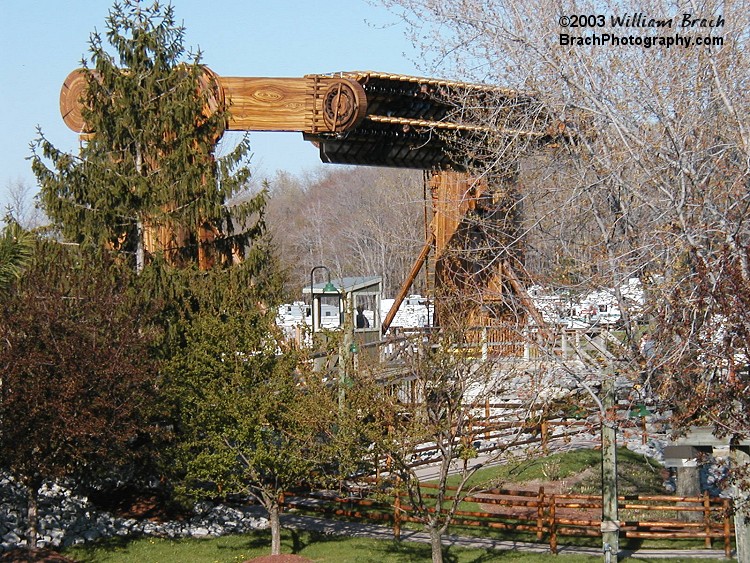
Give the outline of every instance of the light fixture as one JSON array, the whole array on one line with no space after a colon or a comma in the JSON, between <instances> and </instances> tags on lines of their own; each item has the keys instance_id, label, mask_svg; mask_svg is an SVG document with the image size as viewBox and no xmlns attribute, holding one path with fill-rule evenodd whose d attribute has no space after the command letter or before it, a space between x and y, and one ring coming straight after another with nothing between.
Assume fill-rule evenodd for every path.
<instances>
[{"instance_id":1,"label":"light fixture","mask_svg":"<svg viewBox=\"0 0 750 563\"><path fill-rule=\"evenodd\" d=\"M630 418L635 418L644 417L652 415L652 412L648 410L644 404L640 403L635 406L635 409L630 409L628 416Z\"/></svg>"},{"instance_id":2,"label":"light fixture","mask_svg":"<svg viewBox=\"0 0 750 563\"><path fill-rule=\"evenodd\" d=\"M331 282L331 276L330 271L326 266L320 265L312 268L310 272L310 285L311 307L315 307L315 293L313 288L314 282L314 274L316 270L321 269L325 270L327 277L327 282L323 288L321 293L334 293L339 294L339 292L335 286ZM313 338L315 333L315 324L316 316L315 311L313 311L312 324L312 332ZM317 318L319 319L320 315L318 313Z\"/></svg>"}]
</instances>

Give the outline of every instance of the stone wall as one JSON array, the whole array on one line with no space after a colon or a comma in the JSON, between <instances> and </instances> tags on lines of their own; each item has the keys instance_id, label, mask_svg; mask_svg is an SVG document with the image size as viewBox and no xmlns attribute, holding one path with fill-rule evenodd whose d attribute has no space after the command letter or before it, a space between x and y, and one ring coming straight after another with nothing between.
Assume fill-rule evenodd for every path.
<instances>
[{"instance_id":1,"label":"stone wall","mask_svg":"<svg viewBox=\"0 0 750 563\"><path fill-rule=\"evenodd\" d=\"M114 536L126 537L153 536L174 538L219 536L266 528L269 524L266 518L259 516L259 508L255 506L238 508L204 501L196 504L193 517L185 520L162 522L117 517L109 513L97 510L85 497L75 495L70 489L58 484L46 484L39 490L38 547L65 547ZM27 545L25 537L28 524L26 518L26 495L23 487L6 475L0 474L0 553Z\"/></svg>"}]
</instances>

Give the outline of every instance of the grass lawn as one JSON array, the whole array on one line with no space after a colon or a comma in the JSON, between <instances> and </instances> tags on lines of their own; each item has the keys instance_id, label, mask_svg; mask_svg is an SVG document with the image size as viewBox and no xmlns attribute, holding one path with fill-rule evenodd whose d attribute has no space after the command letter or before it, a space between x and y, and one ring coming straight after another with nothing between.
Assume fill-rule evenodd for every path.
<instances>
[{"instance_id":1,"label":"grass lawn","mask_svg":"<svg viewBox=\"0 0 750 563\"><path fill-rule=\"evenodd\" d=\"M130 541L111 541L67 549L64 554L81 562L100 563L239 563L248 559L270 554L270 532L258 532L253 534L204 539L169 540L165 539L147 538ZM294 553L320 563L411 563L430 561L430 545L423 544L333 536L290 530L285 530L282 539L282 553ZM513 551L497 551L477 549L452 548L445 550L445 561L451 563L481 563L498 562L543 563L552 561L562 563L587 563L600 562L603 558L571 555L532 554ZM659 563L677 563L680 559L658 559ZM706 563L726 561L722 559L701 559ZM644 558L636 561L649 561Z\"/></svg>"},{"instance_id":2,"label":"grass lawn","mask_svg":"<svg viewBox=\"0 0 750 563\"><path fill-rule=\"evenodd\" d=\"M270 531L259 531L252 534L206 539L175 540L148 538L127 541L114 539L68 549L63 553L79 561L95 563L238 563L270 553ZM430 561L430 546L425 544L326 535L314 532L283 530L282 552L297 554L317 562L348 563L393 563ZM599 492L601 452L592 450L581 450L484 469L476 478L475 483L491 482L502 487L513 488L514 483L542 480L561 480L586 473L587 477L576 481L572 488L583 493ZM573 563L601 562L602 556L595 556L534 554L515 551L499 551L450 547L445 550L445 561L451 563L521 562L526 563L550 562ZM621 493L636 493L653 494L661 491L660 468L641 456L622 448L618 453L618 470ZM534 541L533 535L454 526L450 532L458 535ZM620 547L684 548L701 547L702 542L684 540L635 542L631 546L623 537ZM600 539L566 537L560 539L560 544L600 546ZM660 559L660 563L676 563L681 559ZM725 559L701 559L707 562L719 562ZM408 528L419 529L417 524L405 524ZM639 557L632 561L649 561Z\"/></svg>"},{"instance_id":3,"label":"grass lawn","mask_svg":"<svg viewBox=\"0 0 750 563\"><path fill-rule=\"evenodd\" d=\"M478 471L470 481L470 485L488 484L493 487L506 488L513 488L513 484L538 480L543 481L560 481L583 473L590 469L590 477L572 486L570 491L586 494L599 494L601 490L601 454L599 450L584 449L554 454L544 457L538 457L490 467ZM662 486L661 467L656 463L625 448L618 448L618 486L620 494L665 494ZM457 486L458 476L451 476L448 482L449 486Z\"/></svg>"}]
</instances>

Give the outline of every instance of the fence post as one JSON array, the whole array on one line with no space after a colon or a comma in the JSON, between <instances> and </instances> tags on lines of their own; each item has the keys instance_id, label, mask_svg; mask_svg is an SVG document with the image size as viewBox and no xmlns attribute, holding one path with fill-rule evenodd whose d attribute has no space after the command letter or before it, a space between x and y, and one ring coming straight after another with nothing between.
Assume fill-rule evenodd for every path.
<instances>
[{"instance_id":1,"label":"fence post","mask_svg":"<svg viewBox=\"0 0 750 563\"><path fill-rule=\"evenodd\" d=\"M400 540L401 530L401 506L400 493L397 485L394 489L395 493L394 504L393 531L395 541L396 540Z\"/></svg>"},{"instance_id":2,"label":"fence post","mask_svg":"<svg viewBox=\"0 0 750 563\"><path fill-rule=\"evenodd\" d=\"M548 445L549 439L549 422L547 418L546 419L547 414L546 412L542 415L545 417L541 422L540 428L541 434L541 438L542 450L545 455L549 454L549 449Z\"/></svg>"},{"instance_id":3,"label":"fence post","mask_svg":"<svg viewBox=\"0 0 750 563\"><path fill-rule=\"evenodd\" d=\"M705 548L712 548L711 527L711 516L710 499L708 491L704 491L703 496L703 505L704 509L703 511L705 527L706 536L705 541Z\"/></svg>"},{"instance_id":4,"label":"fence post","mask_svg":"<svg viewBox=\"0 0 750 563\"><path fill-rule=\"evenodd\" d=\"M529 360L531 356L531 345L528 340L528 338L524 339L524 344L523 359L525 360Z\"/></svg>"},{"instance_id":5,"label":"fence post","mask_svg":"<svg viewBox=\"0 0 750 563\"><path fill-rule=\"evenodd\" d=\"M544 504L545 500L545 490L543 486L540 486L539 488L537 500L537 540L540 541L543 539L544 510L545 506Z\"/></svg>"},{"instance_id":6,"label":"fence post","mask_svg":"<svg viewBox=\"0 0 750 563\"><path fill-rule=\"evenodd\" d=\"M489 398L485 398L485 440L490 440L489 424L490 426L490 402Z\"/></svg>"},{"instance_id":7,"label":"fence post","mask_svg":"<svg viewBox=\"0 0 750 563\"><path fill-rule=\"evenodd\" d=\"M487 326L482 327L481 348L481 353L482 361L487 361L488 355L488 331Z\"/></svg>"},{"instance_id":8,"label":"fence post","mask_svg":"<svg viewBox=\"0 0 750 563\"><path fill-rule=\"evenodd\" d=\"M724 516L723 520L724 546L725 558L730 559L731 557L732 546L731 539L731 520L730 515L731 511L730 500L725 498L723 501L723 510Z\"/></svg>"},{"instance_id":9,"label":"fence post","mask_svg":"<svg viewBox=\"0 0 750 563\"><path fill-rule=\"evenodd\" d=\"M549 522L550 544L550 549L553 554L557 554L558 550L557 532L556 523L556 513L555 496L554 494L549 497Z\"/></svg>"}]
</instances>

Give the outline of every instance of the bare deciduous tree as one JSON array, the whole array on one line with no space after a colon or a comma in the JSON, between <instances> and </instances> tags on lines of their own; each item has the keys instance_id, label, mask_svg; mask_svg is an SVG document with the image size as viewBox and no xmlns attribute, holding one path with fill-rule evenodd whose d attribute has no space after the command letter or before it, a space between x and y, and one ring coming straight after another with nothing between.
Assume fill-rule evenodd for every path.
<instances>
[{"instance_id":1,"label":"bare deciduous tree","mask_svg":"<svg viewBox=\"0 0 750 563\"><path fill-rule=\"evenodd\" d=\"M368 408L380 424L369 429L373 450L384 465L382 476L391 487L399 491L404 504L396 504L394 511L404 510L424 526L430 537L433 562L443 562L442 538L459 515L460 506L465 500L502 485L498 479L478 472L500 462L521 463L540 453L539 442L534 443L533 434L538 435L546 417L559 406L559 389L554 392L552 382L559 383L560 375L551 370L540 377L531 377L526 370L533 362L505 362L496 356L477 362L476 349L467 345L467 328L463 327L424 339L419 338L406 347L410 351L403 376L390 384L376 377ZM366 377L364 371L357 375L361 383Z\"/></svg>"},{"instance_id":2,"label":"bare deciduous tree","mask_svg":"<svg viewBox=\"0 0 750 563\"><path fill-rule=\"evenodd\" d=\"M11 215L20 226L26 229L33 229L42 225L44 221L44 215L39 208L36 207L33 200L34 198L33 189L30 184L21 179L8 183L6 188L8 196L7 212Z\"/></svg>"},{"instance_id":3,"label":"bare deciduous tree","mask_svg":"<svg viewBox=\"0 0 750 563\"><path fill-rule=\"evenodd\" d=\"M417 172L362 167L350 168L334 168L316 177L298 178L285 174L278 175L270 184L271 195L268 205L267 223L281 252L282 260L290 275L289 292L296 292L309 281L309 272L315 266L322 264L329 266L336 276L382 275L387 296L394 294L406 276L424 241L424 204L421 174Z\"/></svg>"},{"instance_id":4,"label":"bare deciduous tree","mask_svg":"<svg viewBox=\"0 0 750 563\"><path fill-rule=\"evenodd\" d=\"M750 279L750 240L748 194L750 183L750 56L750 5L747 0L688 0L677 5L665 0L572 1L386 0L387 4L413 25L415 42L431 55L426 73L506 86L535 95L549 112L565 122L574 141L558 149L554 159L524 159L509 151L509 142L489 144L479 169L491 170L495 163L518 161L519 205L523 205L523 234L528 278L532 281L554 283L579 291L608 286L616 292L623 315L625 368L637 373L637 342L642 330L618 289L630 276L638 276L647 288L647 308L658 342L650 369L658 375L661 397L674 408L676 428L699 424L714 425L718 434L745 438L750 430L745 414L749 411L746 375L739 365L748 363L745 295ZM584 16L591 16L594 26L567 26ZM647 23L632 22L640 15Z\"/></svg>"}]
</instances>

